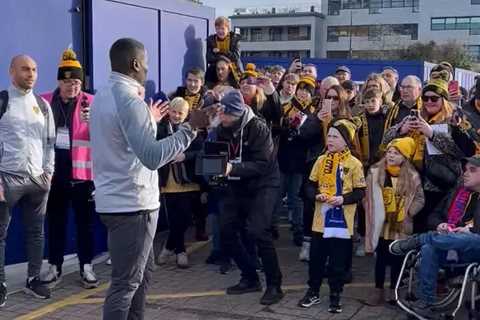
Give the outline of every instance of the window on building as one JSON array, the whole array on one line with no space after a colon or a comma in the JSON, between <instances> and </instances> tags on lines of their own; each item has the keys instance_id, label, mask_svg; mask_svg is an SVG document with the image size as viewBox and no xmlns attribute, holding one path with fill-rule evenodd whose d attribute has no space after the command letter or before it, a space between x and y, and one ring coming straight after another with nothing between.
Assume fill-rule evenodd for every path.
<instances>
[{"instance_id":1,"label":"window on building","mask_svg":"<svg viewBox=\"0 0 480 320\"><path fill-rule=\"evenodd\" d=\"M269 30L269 40L272 41L282 41L282 39L283 27L270 27Z\"/></svg>"},{"instance_id":2,"label":"window on building","mask_svg":"<svg viewBox=\"0 0 480 320\"><path fill-rule=\"evenodd\" d=\"M474 5L480 4L480 0L471 0L471 4Z\"/></svg>"},{"instance_id":3,"label":"window on building","mask_svg":"<svg viewBox=\"0 0 480 320\"><path fill-rule=\"evenodd\" d=\"M288 26L287 29L287 37L289 41L295 41L310 40L311 27L309 26Z\"/></svg>"},{"instance_id":4,"label":"window on building","mask_svg":"<svg viewBox=\"0 0 480 320\"><path fill-rule=\"evenodd\" d=\"M431 21L431 30L445 30L445 18L432 18Z\"/></svg>"},{"instance_id":5,"label":"window on building","mask_svg":"<svg viewBox=\"0 0 480 320\"><path fill-rule=\"evenodd\" d=\"M480 35L480 17L472 17L470 23L470 34L473 35Z\"/></svg>"},{"instance_id":6,"label":"window on building","mask_svg":"<svg viewBox=\"0 0 480 320\"><path fill-rule=\"evenodd\" d=\"M239 28L240 32L241 40L245 42L248 42L249 41L248 37L248 33L249 29L247 28Z\"/></svg>"},{"instance_id":7,"label":"window on building","mask_svg":"<svg viewBox=\"0 0 480 320\"><path fill-rule=\"evenodd\" d=\"M251 28L251 38L250 38L252 42L257 42L264 41L264 36L263 29L261 28Z\"/></svg>"},{"instance_id":8,"label":"window on building","mask_svg":"<svg viewBox=\"0 0 480 320\"><path fill-rule=\"evenodd\" d=\"M468 45L467 44L466 49L468 53L472 58L474 61L479 62L480 62L480 45Z\"/></svg>"},{"instance_id":9,"label":"window on building","mask_svg":"<svg viewBox=\"0 0 480 320\"><path fill-rule=\"evenodd\" d=\"M344 0L342 4L342 8L345 9L358 9L367 8L368 6L368 1L364 0Z\"/></svg>"},{"instance_id":10,"label":"window on building","mask_svg":"<svg viewBox=\"0 0 480 320\"><path fill-rule=\"evenodd\" d=\"M398 24L393 25L375 25L353 26L351 30L351 36L355 38L368 38L369 41L377 41L386 36L409 36L411 40L418 40L418 24ZM329 26L327 29L327 42L335 42L339 41L339 38L346 37L350 37L350 26Z\"/></svg>"},{"instance_id":11,"label":"window on building","mask_svg":"<svg viewBox=\"0 0 480 320\"><path fill-rule=\"evenodd\" d=\"M341 4L341 0L328 0L328 15L338 15L340 14Z\"/></svg>"},{"instance_id":12,"label":"window on building","mask_svg":"<svg viewBox=\"0 0 480 320\"><path fill-rule=\"evenodd\" d=\"M242 51L241 55L243 56L241 57L261 57L286 58L290 58L290 59L295 57L306 58L310 57L310 50L275 50L273 51Z\"/></svg>"},{"instance_id":13,"label":"window on building","mask_svg":"<svg viewBox=\"0 0 480 320\"><path fill-rule=\"evenodd\" d=\"M445 21L445 29L448 30L452 30L456 29L456 18L446 18Z\"/></svg>"},{"instance_id":14,"label":"window on building","mask_svg":"<svg viewBox=\"0 0 480 320\"><path fill-rule=\"evenodd\" d=\"M455 29L460 30L468 30L470 27L470 18L468 17L466 18L456 18Z\"/></svg>"},{"instance_id":15,"label":"window on building","mask_svg":"<svg viewBox=\"0 0 480 320\"><path fill-rule=\"evenodd\" d=\"M471 34L480 34L480 17L440 17L431 19L431 30L469 30Z\"/></svg>"}]
</instances>

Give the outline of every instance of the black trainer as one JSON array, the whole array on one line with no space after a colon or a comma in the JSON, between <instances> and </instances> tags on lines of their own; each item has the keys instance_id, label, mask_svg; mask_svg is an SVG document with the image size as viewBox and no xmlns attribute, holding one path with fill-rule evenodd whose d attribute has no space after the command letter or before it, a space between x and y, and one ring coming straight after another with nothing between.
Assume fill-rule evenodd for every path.
<instances>
[{"instance_id":1,"label":"black trainer","mask_svg":"<svg viewBox=\"0 0 480 320\"><path fill-rule=\"evenodd\" d=\"M260 304L265 305L272 305L278 303L284 296L284 294L280 286L272 286L267 288L265 292L260 301Z\"/></svg>"},{"instance_id":2,"label":"black trainer","mask_svg":"<svg viewBox=\"0 0 480 320\"><path fill-rule=\"evenodd\" d=\"M0 283L0 308L5 306L7 298L7 288L5 284L4 283Z\"/></svg>"},{"instance_id":3,"label":"black trainer","mask_svg":"<svg viewBox=\"0 0 480 320\"><path fill-rule=\"evenodd\" d=\"M321 300L319 296L319 292L317 291L312 290L314 289L309 288L306 293L304 297L298 302L298 306L301 307L305 308L309 308L314 305L322 303L321 302Z\"/></svg>"},{"instance_id":4,"label":"black trainer","mask_svg":"<svg viewBox=\"0 0 480 320\"><path fill-rule=\"evenodd\" d=\"M333 294L331 295L330 296L330 304L328 310L328 312L333 313L340 313L344 310L342 310L342 306L340 302L340 295L338 294Z\"/></svg>"},{"instance_id":5,"label":"black trainer","mask_svg":"<svg viewBox=\"0 0 480 320\"><path fill-rule=\"evenodd\" d=\"M239 283L237 285L230 287L226 289L226 293L229 295L238 295L247 293L256 292L262 291L262 287L260 282L258 280L253 282L249 281L245 279L241 279Z\"/></svg>"},{"instance_id":6,"label":"black trainer","mask_svg":"<svg viewBox=\"0 0 480 320\"><path fill-rule=\"evenodd\" d=\"M41 299L46 299L50 298L51 295L50 290L39 278L40 277L36 277L29 281L27 278L25 289L24 287L24 292L27 294L33 295L35 297Z\"/></svg>"},{"instance_id":7,"label":"black trainer","mask_svg":"<svg viewBox=\"0 0 480 320\"><path fill-rule=\"evenodd\" d=\"M396 240L392 242L389 246L389 250L391 254L396 255L402 256L407 254L409 251L418 249L421 247L421 243L419 238L418 235L414 235L402 240Z\"/></svg>"}]
</instances>

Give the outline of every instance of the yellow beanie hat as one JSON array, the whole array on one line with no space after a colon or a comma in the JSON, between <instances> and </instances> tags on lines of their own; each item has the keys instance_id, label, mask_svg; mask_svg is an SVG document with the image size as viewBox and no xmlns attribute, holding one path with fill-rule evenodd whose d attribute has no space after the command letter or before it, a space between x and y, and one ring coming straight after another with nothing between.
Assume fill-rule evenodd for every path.
<instances>
[{"instance_id":1,"label":"yellow beanie hat","mask_svg":"<svg viewBox=\"0 0 480 320\"><path fill-rule=\"evenodd\" d=\"M258 73L256 70L256 65L252 63L247 63L245 67L245 71L243 73L241 78L242 80L249 77L257 78L258 77Z\"/></svg>"},{"instance_id":2,"label":"yellow beanie hat","mask_svg":"<svg viewBox=\"0 0 480 320\"><path fill-rule=\"evenodd\" d=\"M57 76L57 80L76 79L83 80L83 71L82 67L80 63L77 59L76 53L70 47L63 52L62 57L60 62Z\"/></svg>"},{"instance_id":3,"label":"yellow beanie hat","mask_svg":"<svg viewBox=\"0 0 480 320\"><path fill-rule=\"evenodd\" d=\"M387 150L391 147L395 147L406 159L411 160L414 154L416 149L416 145L414 139L410 137L406 137L402 138L398 138L391 141L387 146Z\"/></svg>"}]
</instances>

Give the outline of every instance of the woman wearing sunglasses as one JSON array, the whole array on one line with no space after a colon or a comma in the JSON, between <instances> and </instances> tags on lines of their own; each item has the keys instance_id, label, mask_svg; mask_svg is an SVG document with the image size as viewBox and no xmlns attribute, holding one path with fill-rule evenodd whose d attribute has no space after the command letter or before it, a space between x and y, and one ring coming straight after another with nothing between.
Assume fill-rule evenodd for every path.
<instances>
[{"instance_id":1,"label":"woman wearing sunglasses","mask_svg":"<svg viewBox=\"0 0 480 320\"><path fill-rule=\"evenodd\" d=\"M383 143L389 143L392 139L402 136L410 136L415 140L416 148L413 158L413 163L421 175L425 194L425 206L414 219L414 233L428 231L428 214L433 211L434 207L456 183L461 173L461 160L469 148L465 148L460 142L465 140L465 145L473 145L457 126L452 125L453 108L449 101L448 86L447 82L440 78L431 80L423 89L421 98L422 105L419 111L415 110L401 122L387 131Z\"/></svg>"}]
</instances>

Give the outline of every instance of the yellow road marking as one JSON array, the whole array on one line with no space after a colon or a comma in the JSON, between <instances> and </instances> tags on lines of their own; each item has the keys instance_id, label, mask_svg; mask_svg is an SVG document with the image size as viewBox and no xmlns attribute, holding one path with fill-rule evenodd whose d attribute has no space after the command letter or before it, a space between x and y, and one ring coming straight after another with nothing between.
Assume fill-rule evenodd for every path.
<instances>
[{"instance_id":1,"label":"yellow road marking","mask_svg":"<svg viewBox=\"0 0 480 320\"><path fill-rule=\"evenodd\" d=\"M92 304L100 304L104 302L104 298L88 298L88 297L106 290L108 289L110 282L101 285L94 289L83 290L64 299L42 307L27 314L16 318L16 320L30 320L37 319L60 309L71 305ZM194 292L167 294L160 294L148 295L147 298L149 301L153 301L169 299L177 299L186 298L205 297L222 296L226 295L225 290L214 290L216 291ZM187 253L190 254L207 245L211 241L192 243L187 249ZM308 287L305 285L286 285L281 288L286 291L295 291L304 290ZM372 287L373 283L354 283L345 285L345 287L356 288L361 288Z\"/></svg>"},{"instance_id":2,"label":"yellow road marking","mask_svg":"<svg viewBox=\"0 0 480 320\"><path fill-rule=\"evenodd\" d=\"M16 318L16 320L27 320L36 319L49 313L51 313L59 309L69 305L74 304L78 301L92 295L96 293L102 292L108 288L109 283L105 283L96 288L92 289L85 290L79 293L72 295L67 298L53 303L31 312L25 315Z\"/></svg>"},{"instance_id":3,"label":"yellow road marking","mask_svg":"<svg viewBox=\"0 0 480 320\"><path fill-rule=\"evenodd\" d=\"M50 304L33 311L27 314L14 318L17 320L30 320L37 319L48 314L70 305L86 304L82 302L88 297L100 292L107 290L111 282L107 282L94 289L86 289L76 294L74 294L64 299ZM207 245L211 240L203 242L196 242L187 247L187 253L190 254L203 247ZM91 298L96 303L103 303L104 299L102 298ZM87 299L88 302L91 299Z\"/></svg>"}]
</instances>

